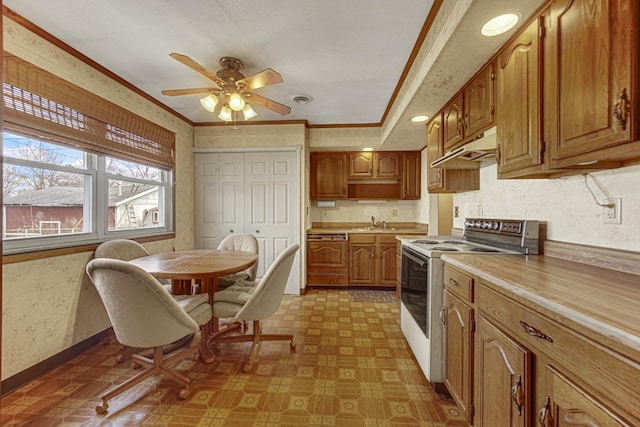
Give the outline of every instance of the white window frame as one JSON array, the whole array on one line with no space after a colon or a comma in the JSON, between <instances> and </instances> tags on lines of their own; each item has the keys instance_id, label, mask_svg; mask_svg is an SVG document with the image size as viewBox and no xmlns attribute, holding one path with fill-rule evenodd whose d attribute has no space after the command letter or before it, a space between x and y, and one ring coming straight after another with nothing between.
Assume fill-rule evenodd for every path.
<instances>
[{"instance_id":1,"label":"white window frame","mask_svg":"<svg viewBox=\"0 0 640 427\"><path fill-rule=\"evenodd\" d=\"M88 179L84 180L85 184L84 217L88 221L84 221L85 232L62 235L53 235L38 237L3 239L3 254L9 254L29 252L97 243L114 238L138 238L164 235L173 231L173 193L175 189L173 178L173 171L161 170L160 181L147 180L107 173L105 169L105 161L106 155L90 153L82 150L85 154L86 169L78 168L71 166L58 165L11 157L3 157L4 163L17 166L46 169L85 175ZM158 202L159 218L163 226L108 231L108 185L109 179L113 179L150 185L159 187ZM44 141L55 145L55 141ZM89 231L89 222L91 227Z\"/></svg>"}]
</instances>

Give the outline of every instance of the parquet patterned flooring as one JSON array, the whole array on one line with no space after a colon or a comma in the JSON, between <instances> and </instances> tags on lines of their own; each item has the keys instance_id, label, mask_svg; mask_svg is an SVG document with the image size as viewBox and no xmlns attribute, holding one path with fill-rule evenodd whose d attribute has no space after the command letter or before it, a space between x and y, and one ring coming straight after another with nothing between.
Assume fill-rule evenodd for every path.
<instances>
[{"instance_id":1,"label":"parquet patterned flooring","mask_svg":"<svg viewBox=\"0 0 640 427\"><path fill-rule=\"evenodd\" d=\"M116 345L98 345L63 366L0 399L0 425L7 426L228 426L233 427L266 426L428 427L467 426L454 403L435 394L419 369L400 331L398 303L390 291L310 290L304 297L286 296L278 313L263 324L264 332L295 333L297 348L291 352L287 342L262 343L252 372L245 374L241 369L244 357L248 354L249 344L224 344L214 363L209 365L186 360L177 367L193 380L192 392L185 401L178 398L179 387L169 379L151 378L110 401L108 413L98 416L94 409L103 391L131 376L130 363L115 363Z\"/></svg>"}]
</instances>

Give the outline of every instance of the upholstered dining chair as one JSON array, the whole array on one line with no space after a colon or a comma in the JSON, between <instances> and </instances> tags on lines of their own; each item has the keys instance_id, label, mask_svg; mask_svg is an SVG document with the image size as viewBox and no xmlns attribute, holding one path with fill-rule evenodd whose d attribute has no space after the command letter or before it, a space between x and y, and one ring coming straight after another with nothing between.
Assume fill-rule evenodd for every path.
<instances>
[{"instance_id":1,"label":"upholstered dining chair","mask_svg":"<svg viewBox=\"0 0 640 427\"><path fill-rule=\"evenodd\" d=\"M264 341L284 340L289 341L291 350L295 349L294 336L289 334L263 334L261 321L273 315L278 309L281 303L292 266L299 245L293 244L280 253L270 266L262 279L256 284L241 280L229 287L214 294L213 316L219 318L231 318L233 322L210 337L209 342L218 351L220 343L239 342L253 342L246 362L242 368L244 372L249 372L252 367L254 354L258 345ZM227 335L234 330L238 330L238 323L248 322L252 322L252 333L247 333L246 327L243 334L237 335Z\"/></svg>"},{"instance_id":2,"label":"upholstered dining chair","mask_svg":"<svg viewBox=\"0 0 640 427\"><path fill-rule=\"evenodd\" d=\"M259 249L257 239L253 235L246 233L233 233L223 238L219 244L216 250L235 251L243 251L258 254ZM258 267L258 260L254 264L242 271L224 276L219 277L219 288L225 288L234 284L239 280L243 280L251 282L255 281Z\"/></svg>"},{"instance_id":3,"label":"upholstered dining chair","mask_svg":"<svg viewBox=\"0 0 640 427\"><path fill-rule=\"evenodd\" d=\"M203 323L211 319L211 307L206 300L191 309L193 316L189 315L155 278L141 268L121 260L98 258L89 262L86 270L103 302L117 338L119 342L130 347L153 348L152 359L138 354L133 355L134 362L147 368L121 384L114 387L102 396L102 404L96 407L96 413L105 413L108 407L108 400L153 375L164 374L183 386L179 393L180 399L186 399L190 390L190 380L182 374L169 368L172 363L190 356L197 360L199 349L200 332L199 323ZM164 356L162 347L178 343L183 344Z\"/></svg>"}]
</instances>

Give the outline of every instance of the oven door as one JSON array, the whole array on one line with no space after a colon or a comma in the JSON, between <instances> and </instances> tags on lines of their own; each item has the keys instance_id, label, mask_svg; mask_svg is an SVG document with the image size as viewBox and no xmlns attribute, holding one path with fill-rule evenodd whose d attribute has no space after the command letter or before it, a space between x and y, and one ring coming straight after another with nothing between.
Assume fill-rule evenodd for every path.
<instances>
[{"instance_id":1,"label":"oven door","mask_svg":"<svg viewBox=\"0 0 640 427\"><path fill-rule=\"evenodd\" d=\"M417 251L402 245L401 262L401 300L403 304L427 338L429 338L429 291L428 287L429 263L429 257Z\"/></svg>"}]
</instances>

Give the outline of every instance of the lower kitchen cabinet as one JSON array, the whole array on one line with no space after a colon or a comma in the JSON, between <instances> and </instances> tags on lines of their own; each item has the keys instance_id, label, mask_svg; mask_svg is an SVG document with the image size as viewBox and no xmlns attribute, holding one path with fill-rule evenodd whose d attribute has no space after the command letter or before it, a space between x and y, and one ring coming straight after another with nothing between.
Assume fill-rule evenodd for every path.
<instances>
[{"instance_id":1,"label":"lower kitchen cabinet","mask_svg":"<svg viewBox=\"0 0 640 427\"><path fill-rule=\"evenodd\" d=\"M445 290L443 312L445 324L447 370L445 384L456 402L465 414L470 425L487 427L504 426L530 427L589 426L640 426L640 371L637 358L632 359L571 328L557 314L549 318L543 304L541 308L521 295L515 296L504 291L502 287L463 269L445 264ZM589 322L587 315L581 322Z\"/></svg>"},{"instance_id":2,"label":"lower kitchen cabinet","mask_svg":"<svg viewBox=\"0 0 640 427\"><path fill-rule=\"evenodd\" d=\"M368 286L395 287L397 282L397 263L396 240L395 235L389 234L351 234L349 244L349 285L358 286Z\"/></svg>"}]
</instances>

